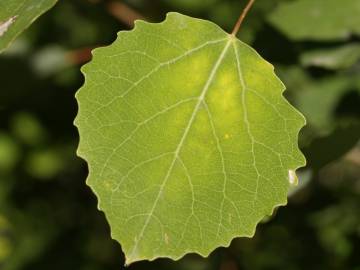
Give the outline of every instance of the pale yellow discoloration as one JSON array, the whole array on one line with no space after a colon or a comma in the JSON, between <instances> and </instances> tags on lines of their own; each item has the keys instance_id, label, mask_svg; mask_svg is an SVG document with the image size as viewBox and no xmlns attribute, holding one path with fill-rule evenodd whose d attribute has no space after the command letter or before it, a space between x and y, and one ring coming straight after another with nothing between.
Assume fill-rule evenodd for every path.
<instances>
[{"instance_id":1,"label":"pale yellow discoloration","mask_svg":"<svg viewBox=\"0 0 360 270\"><path fill-rule=\"evenodd\" d=\"M187 82L187 85L191 87L194 83L200 80L203 80L203 70L206 70L210 63L209 64L209 59L203 54L199 54L190 59L190 65L188 65L188 67L187 72L191 72L191 74L192 80L188 80Z\"/></svg>"},{"instance_id":2,"label":"pale yellow discoloration","mask_svg":"<svg viewBox=\"0 0 360 270\"><path fill-rule=\"evenodd\" d=\"M106 189L111 190L111 186L109 182L108 181L104 181L104 186L105 184Z\"/></svg>"},{"instance_id":3,"label":"pale yellow discoloration","mask_svg":"<svg viewBox=\"0 0 360 270\"><path fill-rule=\"evenodd\" d=\"M235 87L231 87L227 86L228 87L217 87L213 90L209 96L210 103L214 103L219 104L219 105L223 111L229 111L236 107L236 100L233 99L236 97L236 91Z\"/></svg>"},{"instance_id":4,"label":"pale yellow discoloration","mask_svg":"<svg viewBox=\"0 0 360 270\"><path fill-rule=\"evenodd\" d=\"M227 88L231 85L232 85L235 80L236 82L236 74L230 70L224 70L224 73L223 71L220 77L219 75L218 82L219 86L225 87Z\"/></svg>"}]
</instances>

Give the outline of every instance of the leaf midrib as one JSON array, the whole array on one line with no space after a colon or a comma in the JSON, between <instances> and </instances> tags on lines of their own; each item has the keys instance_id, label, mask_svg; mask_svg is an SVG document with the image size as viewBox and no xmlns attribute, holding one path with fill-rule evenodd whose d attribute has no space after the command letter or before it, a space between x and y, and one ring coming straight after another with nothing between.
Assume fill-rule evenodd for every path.
<instances>
[{"instance_id":1,"label":"leaf midrib","mask_svg":"<svg viewBox=\"0 0 360 270\"><path fill-rule=\"evenodd\" d=\"M194 121L201 105L204 99L215 76L217 71L229 48L234 39L230 34L228 40L225 45L211 71L209 77L206 82L203 88L196 104L186 127L177 147L174 153L174 157L164 178L157 196L141 230L138 237L136 239L135 244L132 251L130 256L127 259L128 262L134 261L134 255L136 252L138 245L141 240L154 212L162 193L171 174L173 168L183 145Z\"/></svg>"}]
</instances>

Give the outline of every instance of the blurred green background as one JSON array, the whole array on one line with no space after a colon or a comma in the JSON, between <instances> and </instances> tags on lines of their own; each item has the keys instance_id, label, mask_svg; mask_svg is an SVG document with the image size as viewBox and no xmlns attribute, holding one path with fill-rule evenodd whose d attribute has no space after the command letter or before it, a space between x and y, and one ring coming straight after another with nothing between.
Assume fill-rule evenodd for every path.
<instances>
[{"instance_id":1,"label":"blurred green background","mask_svg":"<svg viewBox=\"0 0 360 270\"><path fill-rule=\"evenodd\" d=\"M109 227L102 212L98 211L96 198L85 182L87 171L86 163L75 155L79 135L72 123L78 109L74 95L84 80L79 67L90 59L90 49L107 45L114 41L119 30L131 29L134 18L142 18L154 22L162 21L167 11L177 11L185 14L208 19L230 31L246 2L242 0L132 0L125 1L84 0L59 0L57 4L29 27L0 57L0 269L8 270L23 269L77 269L81 270L124 269L124 259L120 245L110 238ZM218 248L207 259L191 254L176 262L166 259L132 264L128 269L186 270L329 269L343 269L360 270L360 29L360 0L336 1L328 0L257 0L243 25L238 37L251 45L266 59L274 64L277 73L287 86L286 97L306 116L308 124L300 133L300 144L309 164L299 172L300 185L290 193L288 206L280 208L274 216L260 224L253 239L235 239L229 248Z\"/></svg>"}]
</instances>

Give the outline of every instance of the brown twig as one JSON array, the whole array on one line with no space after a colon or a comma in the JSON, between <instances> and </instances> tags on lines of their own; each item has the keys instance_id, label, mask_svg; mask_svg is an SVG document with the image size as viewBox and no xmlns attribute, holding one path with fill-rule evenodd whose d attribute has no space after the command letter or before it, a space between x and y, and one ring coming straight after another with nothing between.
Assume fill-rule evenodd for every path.
<instances>
[{"instance_id":1,"label":"brown twig","mask_svg":"<svg viewBox=\"0 0 360 270\"><path fill-rule=\"evenodd\" d=\"M354 147L354 148L345 155L345 160L349 161L355 164L360 165L360 148L357 146Z\"/></svg>"},{"instance_id":2,"label":"brown twig","mask_svg":"<svg viewBox=\"0 0 360 270\"><path fill-rule=\"evenodd\" d=\"M107 9L109 13L122 22L130 27L134 27L134 21L140 19L144 20L144 17L132 8L127 5L127 4L121 2L113 1L112 1L107 4Z\"/></svg>"},{"instance_id":3,"label":"brown twig","mask_svg":"<svg viewBox=\"0 0 360 270\"><path fill-rule=\"evenodd\" d=\"M249 0L248 4L246 6L242 12L236 23L232 32L231 35L235 36L238 32L244 19L252 6L254 4L255 0Z\"/></svg>"},{"instance_id":4,"label":"brown twig","mask_svg":"<svg viewBox=\"0 0 360 270\"><path fill-rule=\"evenodd\" d=\"M91 60L92 55L91 54L91 50L95 48L96 47L84 47L86 48L75 49L77 50L68 51L65 56L68 63L69 63L72 65L81 65Z\"/></svg>"},{"instance_id":5,"label":"brown twig","mask_svg":"<svg viewBox=\"0 0 360 270\"><path fill-rule=\"evenodd\" d=\"M115 1L109 1L106 5L108 12L116 18L122 22L130 27L134 27L134 21L138 19L144 19L144 17L136 11L124 3ZM91 54L91 50L99 46L90 47L82 48L74 50L67 52L66 57L67 61L73 65L81 65L91 60L92 55ZM95 4L102 0L88 0Z\"/></svg>"}]
</instances>

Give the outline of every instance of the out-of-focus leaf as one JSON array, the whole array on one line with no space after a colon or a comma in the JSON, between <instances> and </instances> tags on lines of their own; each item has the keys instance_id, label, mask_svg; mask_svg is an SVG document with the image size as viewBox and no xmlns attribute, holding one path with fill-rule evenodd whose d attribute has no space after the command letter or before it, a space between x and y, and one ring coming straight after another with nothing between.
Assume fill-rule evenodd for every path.
<instances>
[{"instance_id":1,"label":"out-of-focus leaf","mask_svg":"<svg viewBox=\"0 0 360 270\"><path fill-rule=\"evenodd\" d=\"M6 216L10 224L8 228L8 235L10 235L11 243L11 251L5 259L1 269L8 270L16 270L25 269L27 264L34 261L38 256L45 252L50 242L54 237L59 229L58 224L55 225L53 216L49 216L49 211L46 207L46 205L37 205L36 200L29 202L28 209L22 209L20 212L17 208L9 209L12 215Z\"/></svg>"},{"instance_id":2,"label":"out-of-focus leaf","mask_svg":"<svg viewBox=\"0 0 360 270\"><path fill-rule=\"evenodd\" d=\"M328 133L331 130L335 123L334 119L334 114L341 97L354 86L354 80L349 76L339 76L327 77L304 85L302 89L296 92L294 101L299 109L303 112L307 119L308 124L315 128L319 133L324 134Z\"/></svg>"},{"instance_id":3,"label":"out-of-focus leaf","mask_svg":"<svg viewBox=\"0 0 360 270\"><path fill-rule=\"evenodd\" d=\"M10 225L5 217L0 214L0 266L3 264L7 257L8 258L9 257L12 251L12 243L10 239L8 229L9 231Z\"/></svg>"},{"instance_id":4,"label":"out-of-focus leaf","mask_svg":"<svg viewBox=\"0 0 360 270\"><path fill-rule=\"evenodd\" d=\"M45 150L32 152L26 159L25 168L29 175L41 179L48 179L53 177L63 169L64 163L59 152L58 151L50 149Z\"/></svg>"},{"instance_id":5,"label":"out-of-focus leaf","mask_svg":"<svg viewBox=\"0 0 360 270\"><path fill-rule=\"evenodd\" d=\"M2 0L0 3L0 52L7 48L12 41L23 31L35 20L41 15L49 9L55 4L57 0Z\"/></svg>"},{"instance_id":6,"label":"out-of-focus leaf","mask_svg":"<svg viewBox=\"0 0 360 270\"><path fill-rule=\"evenodd\" d=\"M6 171L8 171L12 170L15 166L17 162L20 157L20 150L16 142L8 135L4 133L0 133L0 173Z\"/></svg>"},{"instance_id":7,"label":"out-of-focus leaf","mask_svg":"<svg viewBox=\"0 0 360 270\"><path fill-rule=\"evenodd\" d=\"M352 250L351 238L355 234L359 234L360 230L360 218L358 214L359 210L359 201L350 198L340 204L329 207L311 215L309 220L313 226L318 227L318 236L324 248L331 254L335 254L341 257L348 257Z\"/></svg>"},{"instance_id":8,"label":"out-of-focus leaf","mask_svg":"<svg viewBox=\"0 0 360 270\"><path fill-rule=\"evenodd\" d=\"M25 112L20 112L15 114L11 122L11 126L12 132L18 140L25 144L32 145L42 144L47 136L46 132L44 128L38 120L38 119L29 113Z\"/></svg>"},{"instance_id":9,"label":"out-of-focus leaf","mask_svg":"<svg viewBox=\"0 0 360 270\"><path fill-rule=\"evenodd\" d=\"M352 34L356 34L360 35L360 1L356 0L297 0L293 1L281 3L277 9L269 15L269 21L291 39L298 40L334 40L339 39L343 40L349 38Z\"/></svg>"},{"instance_id":10,"label":"out-of-focus leaf","mask_svg":"<svg viewBox=\"0 0 360 270\"><path fill-rule=\"evenodd\" d=\"M356 145L359 139L360 131L360 123L350 123L350 124L343 126L340 125L328 135L314 139L310 144L303 148L304 153L307 157L308 165L316 171L320 170L323 167L329 163L340 158Z\"/></svg>"},{"instance_id":11,"label":"out-of-focus leaf","mask_svg":"<svg viewBox=\"0 0 360 270\"><path fill-rule=\"evenodd\" d=\"M280 78L284 83L289 91L287 92L289 95L289 92L293 95L297 93L302 91L311 81L311 79L308 73L304 69L299 66L293 66L277 65L276 68L278 74Z\"/></svg>"},{"instance_id":12,"label":"out-of-focus leaf","mask_svg":"<svg viewBox=\"0 0 360 270\"><path fill-rule=\"evenodd\" d=\"M341 69L348 68L355 64L360 58L360 44L356 43L352 44L347 44L343 46L329 49L319 49L311 51L306 52L301 55L301 63L305 66L311 66L322 67L328 69Z\"/></svg>"},{"instance_id":13,"label":"out-of-focus leaf","mask_svg":"<svg viewBox=\"0 0 360 270\"><path fill-rule=\"evenodd\" d=\"M85 84L78 93L79 113L75 121L80 133L80 143L78 153L88 161L90 170L88 183L99 197L99 208L105 212L112 229L112 236L122 244L128 262L166 256L176 259L189 252L196 252L206 256L218 246L228 245L233 238L239 236L253 236L256 224L265 216L272 213L274 207L285 204L289 185L289 171L304 165L304 159L297 146L297 135L305 120L282 96L284 86L274 73L272 65L262 59L252 48L226 33L215 24L176 13L169 13L166 20L158 25L138 21L134 30L127 32L120 32L118 40L108 47L95 50L93 60L83 68L86 79Z\"/></svg>"},{"instance_id":14,"label":"out-of-focus leaf","mask_svg":"<svg viewBox=\"0 0 360 270\"><path fill-rule=\"evenodd\" d=\"M332 161L321 169L319 175L319 182L324 186L329 189L334 189L340 194L347 190L351 191L351 195L357 198L360 198L360 139L357 144L352 149L348 151L340 158L334 161ZM360 124L358 128L353 131L360 135ZM360 235L360 226L359 228L359 237ZM360 207L360 200L359 205Z\"/></svg>"},{"instance_id":15,"label":"out-of-focus leaf","mask_svg":"<svg viewBox=\"0 0 360 270\"><path fill-rule=\"evenodd\" d=\"M54 19L59 26L61 30L61 36L67 39L63 42L68 46L73 47L75 46L80 47L92 45L96 43L99 36L106 36L107 30L108 29L104 29L103 22L95 20L88 16L80 16L84 13L88 12L88 10L82 10L78 8L70 2L65 2L65 1L58 4L57 11L54 15ZM95 13L98 8L92 8Z\"/></svg>"}]
</instances>

